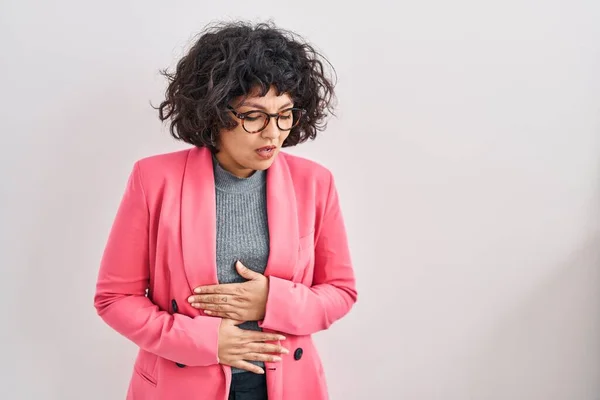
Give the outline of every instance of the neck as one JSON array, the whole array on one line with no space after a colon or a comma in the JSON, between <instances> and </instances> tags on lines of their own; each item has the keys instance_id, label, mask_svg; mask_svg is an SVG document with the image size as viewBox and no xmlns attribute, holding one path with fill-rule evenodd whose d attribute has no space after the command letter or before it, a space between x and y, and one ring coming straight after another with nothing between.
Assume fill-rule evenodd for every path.
<instances>
[{"instance_id":1,"label":"neck","mask_svg":"<svg viewBox=\"0 0 600 400\"><path fill-rule=\"evenodd\" d=\"M246 168L242 166L237 163L232 159L222 152L218 152L215 157L219 164L223 169L237 177L242 178L246 178L252 175L256 170Z\"/></svg>"}]
</instances>

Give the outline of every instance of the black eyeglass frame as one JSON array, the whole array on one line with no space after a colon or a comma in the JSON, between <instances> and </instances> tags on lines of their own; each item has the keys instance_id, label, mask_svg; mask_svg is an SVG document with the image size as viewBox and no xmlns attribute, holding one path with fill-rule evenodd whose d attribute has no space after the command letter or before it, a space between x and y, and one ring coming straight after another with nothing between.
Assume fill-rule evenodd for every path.
<instances>
[{"instance_id":1,"label":"black eyeglass frame","mask_svg":"<svg viewBox=\"0 0 600 400\"><path fill-rule=\"evenodd\" d=\"M302 117L305 115L306 111L305 109L293 107L280 111L279 113L271 114L261 110L253 110L242 113L238 113L232 106L228 106L229 111L230 111L238 118L242 120L242 126L245 131L251 134L258 133L262 131L267 127L270 122L272 118L276 118L276 124L279 129L283 131L288 131L296 127L299 123ZM266 116L264 125L261 129L254 131L247 130L245 126L244 121L249 115L254 113L260 113ZM293 125L289 128L282 129L279 124L279 119L283 113L290 112L288 111L292 111L293 116L294 111L298 111L300 114L297 121L293 121Z\"/></svg>"}]
</instances>

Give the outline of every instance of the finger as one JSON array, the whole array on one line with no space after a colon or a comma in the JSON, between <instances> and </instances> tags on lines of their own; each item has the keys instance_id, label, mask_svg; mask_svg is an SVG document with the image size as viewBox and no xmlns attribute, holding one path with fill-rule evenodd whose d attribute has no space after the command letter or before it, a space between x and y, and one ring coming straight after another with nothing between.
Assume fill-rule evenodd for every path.
<instances>
[{"instance_id":1,"label":"finger","mask_svg":"<svg viewBox=\"0 0 600 400\"><path fill-rule=\"evenodd\" d=\"M236 303L235 297L230 294L213 294L209 295L193 295L188 298L188 302L193 303L204 303L221 304Z\"/></svg>"},{"instance_id":2,"label":"finger","mask_svg":"<svg viewBox=\"0 0 600 400\"><path fill-rule=\"evenodd\" d=\"M195 308L206 310L209 310L217 312L231 312L236 310L236 309L233 305L227 304L221 304L201 303L192 303L191 306Z\"/></svg>"},{"instance_id":3,"label":"finger","mask_svg":"<svg viewBox=\"0 0 600 400\"><path fill-rule=\"evenodd\" d=\"M236 269L239 274L243 277L249 280L257 279L258 278L262 276L262 274L260 274L248 268L239 261L237 261L236 264Z\"/></svg>"},{"instance_id":4,"label":"finger","mask_svg":"<svg viewBox=\"0 0 600 400\"><path fill-rule=\"evenodd\" d=\"M237 320L244 320L243 314L239 308L236 308L231 305L220 305L204 303L193 303L191 304L194 308L203 310L205 314L216 317L232 319Z\"/></svg>"},{"instance_id":5,"label":"finger","mask_svg":"<svg viewBox=\"0 0 600 400\"><path fill-rule=\"evenodd\" d=\"M254 353L248 353L243 355L244 359L244 360L251 361L275 362L279 362L282 361L282 358L278 356L272 354Z\"/></svg>"},{"instance_id":6,"label":"finger","mask_svg":"<svg viewBox=\"0 0 600 400\"><path fill-rule=\"evenodd\" d=\"M234 367L256 373L257 374L264 374L264 370L256 365L253 364L246 361L240 360L231 364L232 367Z\"/></svg>"},{"instance_id":7,"label":"finger","mask_svg":"<svg viewBox=\"0 0 600 400\"><path fill-rule=\"evenodd\" d=\"M221 323L223 323L227 325L236 326L246 322L246 321L234 318L224 318Z\"/></svg>"},{"instance_id":8,"label":"finger","mask_svg":"<svg viewBox=\"0 0 600 400\"><path fill-rule=\"evenodd\" d=\"M223 284L215 285L199 286L194 289L194 293L198 294L202 293L203 294L235 294L238 286L241 284L235 283L233 284Z\"/></svg>"},{"instance_id":9,"label":"finger","mask_svg":"<svg viewBox=\"0 0 600 400\"><path fill-rule=\"evenodd\" d=\"M275 344L261 343L250 343L246 345L246 349L251 353L272 354L289 354L289 350L280 345Z\"/></svg>"},{"instance_id":10,"label":"finger","mask_svg":"<svg viewBox=\"0 0 600 400\"><path fill-rule=\"evenodd\" d=\"M244 334L244 338L248 342L256 342L273 341L277 341L286 340L285 336L277 334L246 330Z\"/></svg>"},{"instance_id":11,"label":"finger","mask_svg":"<svg viewBox=\"0 0 600 400\"><path fill-rule=\"evenodd\" d=\"M205 310L204 313L212 317L224 318L225 319L239 320L239 314L238 314L234 312L219 312L207 310Z\"/></svg>"}]
</instances>

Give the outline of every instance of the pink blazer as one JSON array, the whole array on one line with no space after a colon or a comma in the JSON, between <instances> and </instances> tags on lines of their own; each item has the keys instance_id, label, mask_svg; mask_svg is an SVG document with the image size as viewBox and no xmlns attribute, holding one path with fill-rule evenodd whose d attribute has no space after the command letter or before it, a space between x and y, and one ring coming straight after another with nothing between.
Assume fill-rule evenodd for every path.
<instances>
[{"instance_id":1,"label":"pink blazer","mask_svg":"<svg viewBox=\"0 0 600 400\"><path fill-rule=\"evenodd\" d=\"M218 363L218 332L221 319L208 316L188 304L187 299L196 286L218 283L216 265L216 205L211 153L206 149L194 148L142 159L135 163L111 230L101 262L94 301L98 314L112 328L135 343L139 348L127 394L128 400L227 400L231 379L231 368ZM280 343L291 352L278 363L265 363L269 400L319 400L328 398L322 363L310 335L323 330L348 313L357 298L355 282L343 219L332 175L326 168L308 160L281 152L267 173L267 207L270 238L270 254L265 272L270 284L265 318L259 322L264 331L282 333L288 338Z\"/></svg>"}]
</instances>

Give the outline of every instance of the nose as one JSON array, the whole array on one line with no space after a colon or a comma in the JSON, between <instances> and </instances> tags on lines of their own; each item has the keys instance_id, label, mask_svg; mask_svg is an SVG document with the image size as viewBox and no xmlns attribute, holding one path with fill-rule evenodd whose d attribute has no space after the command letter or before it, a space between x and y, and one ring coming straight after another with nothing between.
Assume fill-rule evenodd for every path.
<instances>
[{"instance_id":1,"label":"nose","mask_svg":"<svg viewBox=\"0 0 600 400\"><path fill-rule=\"evenodd\" d=\"M278 126L277 127L276 119L274 118L273 117L267 126L261 133L262 133L262 137L266 139L277 139L280 137L281 133Z\"/></svg>"}]
</instances>

